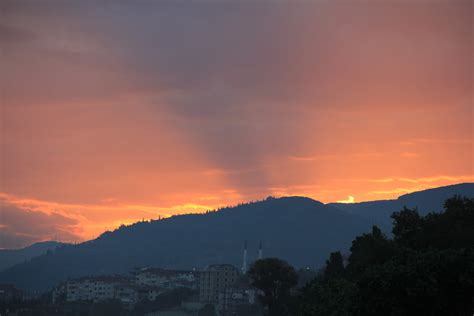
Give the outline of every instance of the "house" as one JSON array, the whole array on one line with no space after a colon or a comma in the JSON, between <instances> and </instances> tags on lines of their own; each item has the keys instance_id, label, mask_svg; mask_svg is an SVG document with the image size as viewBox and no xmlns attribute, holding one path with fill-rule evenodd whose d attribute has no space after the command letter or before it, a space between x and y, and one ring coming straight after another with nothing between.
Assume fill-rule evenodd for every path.
<instances>
[{"instance_id":1,"label":"house","mask_svg":"<svg viewBox=\"0 0 474 316\"><path fill-rule=\"evenodd\" d=\"M66 282L66 301L70 302L73 301L91 301L96 302L115 298L116 293L115 292L116 287L129 283L128 279L121 276L97 276L95 277L86 277L75 279L71 279Z\"/></svg>"},{"instance_id":2,"label":"house","mask_svg":"<svg viewBox=\"0 0 474 316\"><path fill-rule=\"evenodd\" d=\"M146 268L135 272L132 278L118 275L112 276L103 276L83 277L75 279L70 279L56 287L53 291L53 303L61 301L73 302L80 301L90 301L95 302L113 299L117 299L127 305L132 306L138 302L145 300L154 301L161 294L166 291L180 287L185 287L193 289L197 288L197 279L194 272L190 271L179 271L150 268Z\"/></svg>"}]
</instances>

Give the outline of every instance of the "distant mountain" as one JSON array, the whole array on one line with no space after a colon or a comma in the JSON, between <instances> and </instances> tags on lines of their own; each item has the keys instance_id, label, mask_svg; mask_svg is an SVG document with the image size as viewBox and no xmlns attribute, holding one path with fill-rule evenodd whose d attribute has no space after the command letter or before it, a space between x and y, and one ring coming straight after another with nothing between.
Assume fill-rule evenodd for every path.
<instances>
[{"instance_id":1,"label":"distant mountain","mask_svg":"<svg viewBox=\"0 0 474 316\"><path fill-rule=\"evenodd\" d=\"M256 259L258 243L262 239L264 256L281 257L296 266L319 266L324 262L329 252L341 249L347 250L353 237L370 229L371 223L359 216L344 212L308 198L298 197L288 197L276 199L270 198L264 201L239 205L204 214L174 216L166 219L148 222L140 222L105 234L94 240L80 244L65 246L4 271L0 273L0 283L10 282L23 289L32 290L45 290L70 277L99 274L126 273L137 266L154 266L166 268L189 269L196 268L201 269L211 263L230 263L240 267L242 263L242 251L244 240L248 241L248 256L250 261Z\"/></svg>"},{"instance_id":2,"label":"distant mountain","mask_svg":"<svg viewBox=\"0 0 474 316\"><path fill-rule=\"evenodd\" d=\"M429 212L438 212L442 211L445 200L455 195L464 196L474 198L474 183L459 184L430 189L403 195L394 200L390 200L374 201L348 204L338 203L334 203L326 204L352 214L358 215L381 227L386 233L390 233L392 224L390 216L393 212L401 210L405 206L410 208L417 207L420 214L426 215Z\"/></svg>"},{"instance_id":3,"label":"distant mountain","mask_svg":"<svg viewBox=\"0 0 474 316\"><path fill-rule=\"evenodd\" d=\"M18 249L0 249L0 271L4 270L17 264L28 260L34 257L47 253L48 250L53 250L60 246L65 245L59 242L53 241L45 241L36 243L24 248Z\"/></svg>"}]
</instances>

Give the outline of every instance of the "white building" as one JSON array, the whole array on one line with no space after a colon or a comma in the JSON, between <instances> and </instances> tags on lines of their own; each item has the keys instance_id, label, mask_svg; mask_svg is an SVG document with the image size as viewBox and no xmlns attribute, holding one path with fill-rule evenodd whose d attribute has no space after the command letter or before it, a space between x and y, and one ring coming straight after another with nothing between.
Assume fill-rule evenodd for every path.
<instances>
[{"instance_id":1,"label":"white building","mask_svg":"<svg viewBox=\"0 0 474 316\"><path fill-rule=\"evenodd\" d=\"M174 289L180 287L185 287L195 289L198 287L197 278L197 273L193 271L168 270L156 268L143 268L134 272L135 277L134 282L138 285L157 287L164 289Z\"/></svg>"},{"instance_id":2,"label":"white building","mask_svg":"<svg viewBox=\"0 0 474 316\"><path fill-rule=\"evenodd\" d=\"M95 302L100 301L117 298L116 295L116 289L124 286L129 283L128 279L118 276L99 276L95 277L87 277L76 279L67 280L65 289L66 291L66 301L91 301Z\"/></svg>"},{"instance_id":3,"label":"white building","mask_svg":"<svg viewBox=\"0 0 474 316\"><path fill-rule=\"evenodd\" d=\"M198 277L195 271L184 271L168 270L153 268L144 268L134 272L132 278L121 276L104 276L84 277L75 279L71 279L61 284L53 290L53 302L57 302L63 300L70 302L79 301L90 301L95 302L113 299L118 299L127 305L132 305L142 300L154 301L163 292L180 287L186 287L192 289L198 289Z\"/></svg>"}]
</instances>

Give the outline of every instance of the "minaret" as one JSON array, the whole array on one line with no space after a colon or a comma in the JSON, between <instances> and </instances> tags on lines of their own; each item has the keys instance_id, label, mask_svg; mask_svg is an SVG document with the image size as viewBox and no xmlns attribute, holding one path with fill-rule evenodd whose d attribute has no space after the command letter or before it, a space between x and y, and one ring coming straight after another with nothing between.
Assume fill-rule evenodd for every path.
<instances>
[{"instance_id":1,"label":"minaret","mask_svg":"<svg viewBox=\"0 0 474 316\"><path fill-rule=\"evenodd\" d=\"M258 256L258 260L261 260L263 257L262 242L261 240L259 244Z\"/></svg>"},{"instance_id":2,"label":"minaret","mask_svg":"<svg viewBox=\"0 0 474 316\"><path fill-rule=\"evenodd\" d=\"M242 273L244 273L244 275L247 271L247 242L245 239L244 243L243 258Z\"/></svg>"}]
</instances>

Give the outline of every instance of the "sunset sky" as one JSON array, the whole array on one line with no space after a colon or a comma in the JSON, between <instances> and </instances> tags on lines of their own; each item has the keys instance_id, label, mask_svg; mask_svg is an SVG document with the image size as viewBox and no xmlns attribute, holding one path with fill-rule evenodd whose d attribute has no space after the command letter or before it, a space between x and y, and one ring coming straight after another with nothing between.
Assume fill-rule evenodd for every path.
<instances>
[{"instance_id":1,"label":"sunset sky","mask_svg":"<svg viewBox=\"0 0 474 316\"><path fill-rule=\"evenodd\" d=\"M449 184L474 181L473 162L473 1L252 1L118 1L1 1L0 6L0 165L0 248L19 247L40 240L54 239L71 242L85 240L125 223L189 212L200 212L216 207L273 196L303 195L325 202L388 199L413 191Z\"/></svg>"}]
</instances>

